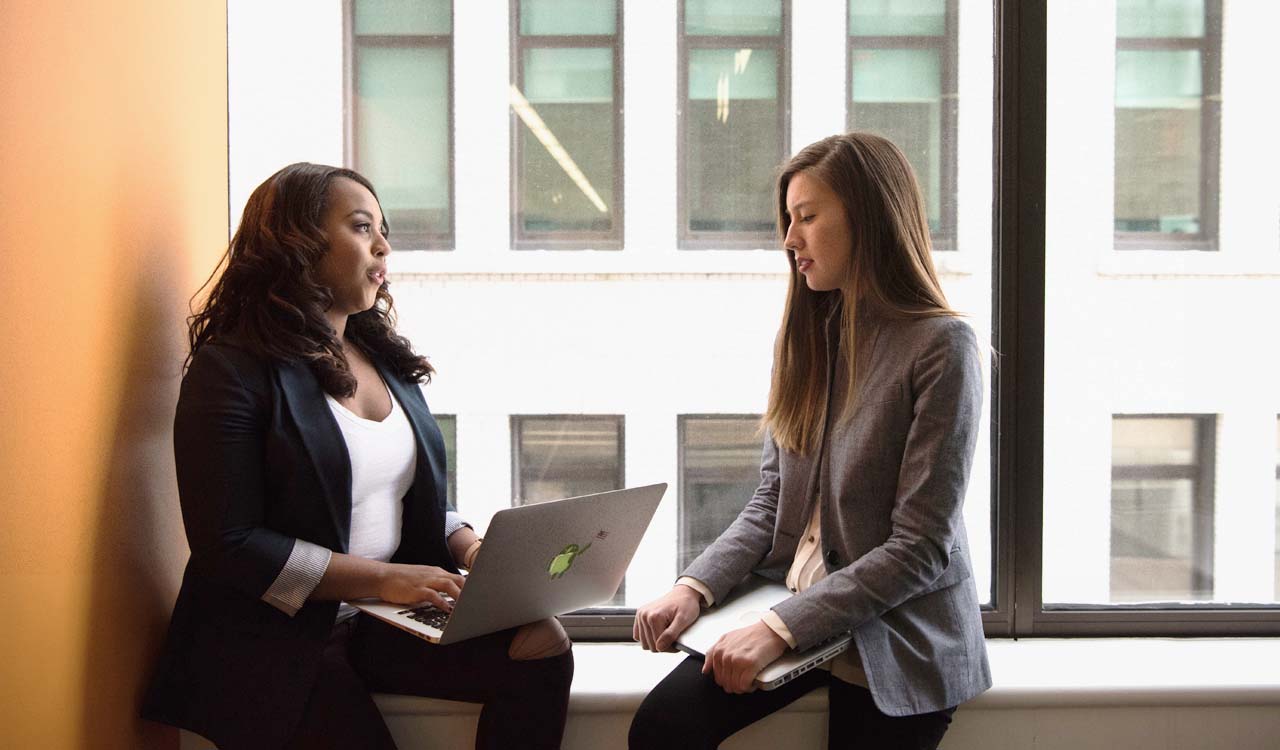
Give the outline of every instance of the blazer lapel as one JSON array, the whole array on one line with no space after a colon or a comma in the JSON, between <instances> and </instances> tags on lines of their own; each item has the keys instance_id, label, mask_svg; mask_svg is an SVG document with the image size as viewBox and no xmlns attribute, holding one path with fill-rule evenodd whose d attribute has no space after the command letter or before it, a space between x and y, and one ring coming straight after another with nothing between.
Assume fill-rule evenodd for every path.
<instances>
[{"instance_id":1,"label":"blazer lapel","mask_svg":"<svg viewBox=\"0 0 1280 750\"><path fill-rule=\"evenodd\" d=\"M352 502L350 457L336 420L325 399L325 395L314 375L304 362L280 365L277 369L280 387L324 496L323 500L331 515L337 535L341 552L348 552Z\"/></svg>"},{"instance_id":2,"label":"blazer lapel","mask_svg":"<svg viewBox=\"0 0 1280 750\"><path fill-rule=\"evenodd\" d=\"M414 481L415 490L428 489L433 503L443 506L446 495L446 472L443 437L431 416L416 384L407 383L380 362L374 363L393 396L400 404L410 423L414 434L417 451L416 470Z\"/></svg>"}]
</instances>

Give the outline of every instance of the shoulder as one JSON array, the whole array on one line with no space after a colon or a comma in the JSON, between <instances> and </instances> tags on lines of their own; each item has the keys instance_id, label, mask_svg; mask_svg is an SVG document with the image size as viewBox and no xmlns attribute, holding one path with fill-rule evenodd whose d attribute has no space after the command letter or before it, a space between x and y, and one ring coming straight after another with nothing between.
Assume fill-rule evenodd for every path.
<instances>
[{"instance_id":1,"label":"shoulder","mask_svg":"<svg viewBox=\"0 0 1280 750\"><path fill-rule=\"evenodd\" d=\"M894 349L913 353L918 356L943 352L961 356L978 356L977 338L970 324L961 317L950 315L895 320L886 325L886 331L894 340Z\"/></svg>"},{"instance_id":2,"label":"shoulder","mask_svg":"<svg viewBox=\"0 0 1280 750\"><path fill-rule=\"evenodd\" d=\"M262 393L267 389L272 365L268 359L252 352L233 341L220 341L202 345L192 357L183 380L183 390L228 387L238 387L253 393Z\"/></svg>"}]
</instances>

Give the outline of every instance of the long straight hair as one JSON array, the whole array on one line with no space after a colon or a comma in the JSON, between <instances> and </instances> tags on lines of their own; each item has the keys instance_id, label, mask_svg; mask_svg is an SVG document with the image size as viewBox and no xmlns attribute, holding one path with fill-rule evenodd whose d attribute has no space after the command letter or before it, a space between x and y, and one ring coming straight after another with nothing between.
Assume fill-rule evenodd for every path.
<instances>
[{"instance_id":1,"label":"long straight hair","mask_svg":"<svg viewBox=\"0 0 1280 750\"><path fill-rule=\"evenodd\" d=\"M785 206L790 179L802 172L821 181L839 197L851 228L849 275L839 289L828 292L811 291L797 269L794 252L787 250L790 275L787 299L776 345L768 409L761 422L781 448L806 455L817 448L828 408L825 320L839 304L839 355L844 359L846 378L832 388L844 398L839 420L848 420L856 406L858 323L861 318L919 318L958 315L948 304L935 272L924 205L915 175L901 150L885 138L868 133L854 132L825 138L802 149L780 170L776 183L777 227L784 242L791 222Z\"/></svg>"}]
</instances>

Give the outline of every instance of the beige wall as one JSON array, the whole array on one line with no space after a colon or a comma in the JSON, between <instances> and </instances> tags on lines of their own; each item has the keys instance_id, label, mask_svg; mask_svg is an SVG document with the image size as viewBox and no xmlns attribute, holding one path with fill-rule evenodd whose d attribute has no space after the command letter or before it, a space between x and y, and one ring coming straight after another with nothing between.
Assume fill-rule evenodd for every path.
<instances>
[{"instance_id":1,"label":"beige wall","mask_svg":"<svg viewBox=\"0 0 1280 750\"><path fill-rule=\"evenodd\" d=\"M135 719L137 703L173 599L185 553L172 470L170 428L181 361L186 300L212 268L226 243L226 3L136 0L120 3L5 0L0 5L0 108L0 465L0 746L19 748L120 748L176 746L175 734Z\"/></svg>"}]
</instances>

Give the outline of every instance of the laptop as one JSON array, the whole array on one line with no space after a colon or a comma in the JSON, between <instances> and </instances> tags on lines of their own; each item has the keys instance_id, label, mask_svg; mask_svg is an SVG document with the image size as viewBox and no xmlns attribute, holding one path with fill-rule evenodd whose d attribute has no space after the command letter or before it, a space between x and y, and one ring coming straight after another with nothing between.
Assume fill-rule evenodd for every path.
<instances>
[{"instance_id":1,"label":"laptop","mask_svg":"<svg viewBox=\"0 0 1280 750\"><path fill-rule=\"evenodd\" d=\"M450 614L431 605L405 606L374 600L360 600L349 602L360 610L433 643L450 644L608 601L614 595L668 485L662 483L504 509L494 514L472 568Z\"/></svg>"},{"instance_id":2,"label":"laptop","mask_svg":"<svg viewBox=\"0 0 1280 750\"><path fill-rule=\"evenodd\" d=\"M745 582L734 588L726 598L704 613L677 638L676 645L680 650L701 658L727 632L757 623L771 607L793 595L786 586L753 574ZM847 632L803 652L788 651L761 671L755 678L755 687L764 690L772 690L821 665L848 649L853 641Z\"/></svg>"}]
</instances>

